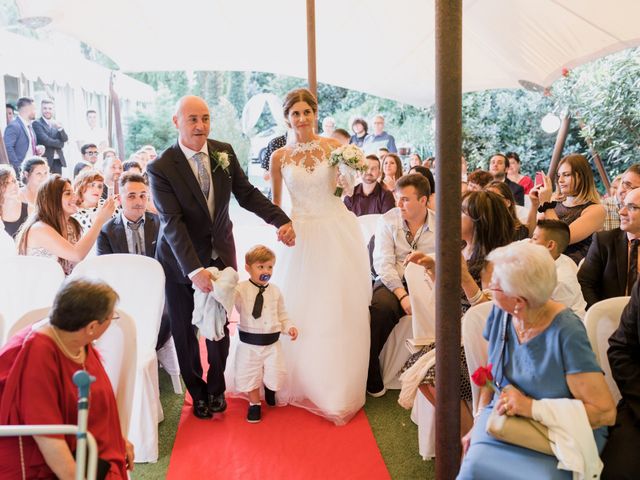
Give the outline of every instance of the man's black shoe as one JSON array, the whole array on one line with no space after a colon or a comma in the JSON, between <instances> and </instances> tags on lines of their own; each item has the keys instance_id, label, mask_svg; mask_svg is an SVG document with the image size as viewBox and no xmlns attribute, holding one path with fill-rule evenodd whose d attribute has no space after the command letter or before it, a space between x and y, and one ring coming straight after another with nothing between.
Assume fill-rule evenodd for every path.
<instances>
[{"instance_id":1,"label":"man's black shoe","mask_svg":"<svg viewBox=\"0 0 640 480\"><path fill-rule=\"evenodd\" d=\"M208 394L208 407L211 413L220 413L225 411L227 407L227 403L224 396L224 393L218 395Z\"/></svg>"},{"instance_id":2,"label":"man's black shoe","mask_svg":"<svg viewBox=\"0 0 640 480\"><path fill-rule=\"evenodd\" d=\"M276 404L276 398L275 396L276 392L270 389L265 385L264 387L265 395L265 399L266 403L270 406L275 406Z\"/></svg>"},{"instance_id":3,"label":"man's black shoe","mask_svg":"<svg viewBox=\"0 0 640 480\"><path fill-rule=\"evenodd\" d=\"M198 418L205 419L209 419L213 417L213 414L209 408L208 403L203 400L195 400L193 406L193 414Z\"/></svg>"}]
</instances>

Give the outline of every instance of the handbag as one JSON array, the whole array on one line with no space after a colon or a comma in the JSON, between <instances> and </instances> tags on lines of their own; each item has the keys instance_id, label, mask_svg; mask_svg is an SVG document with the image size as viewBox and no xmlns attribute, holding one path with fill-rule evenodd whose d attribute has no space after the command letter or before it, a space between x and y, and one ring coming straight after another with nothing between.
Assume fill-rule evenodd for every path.
<instances>
[{"instance_id":1,"label":"handbag","mask_svg":"<svg viewBox=\"0 0 640 480\"><path fill-rule=\"evenodd\" d=\"M548 434L548 428L542 423L532 419L518 416L499 415L498 410L498 403L496 402L486 424L486 432L498 440L549 455L553 456L554 454L551 448L551 441ZM497 363L501 369L501 379L504 379L504 353L506 348L507 328L511 316L505 312L502 324L502 334L501 339L502 343L500 359ZM496 374L496 384L500 387Z\"/></svg>"}]
</instances>

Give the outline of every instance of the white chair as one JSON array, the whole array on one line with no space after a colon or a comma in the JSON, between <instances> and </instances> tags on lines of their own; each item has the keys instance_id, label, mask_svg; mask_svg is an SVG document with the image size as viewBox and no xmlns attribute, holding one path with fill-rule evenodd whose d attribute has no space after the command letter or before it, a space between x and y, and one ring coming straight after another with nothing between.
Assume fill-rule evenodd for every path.
<instances>
[{"instance_id":1,"label":"white chair","mask_svg":"<svg viewBox=\"0 0 640 480\"><path fill-rule=\"evenodd\" d=\"M43 308L37 309L30 311L26 313L16 322L12 326L9 330L7 336L7 340L8 340L21 330L30 325L32 325L40 321L47 319L50 311L51 307L45 307Z\"/></svg>"},{"instance_id":2,"label":"white chair","mask_svg":"<svg viewBox=\"0 0 640 480\"><path fill-rule=\"evenodd\" d=\"M136 346L137 336L135 322L131 316L122 310L118 308L119 319L111 322L110 326L96 342L95 346L101 355L103 365L111 383L117 403L122 433L127 439L132 413L132 408L136 379L137 350Z\"/></svg>"},{"instance_id":3,"label":"white chair","mask_svg":"<svg viewBox=\"0 0 640 480\"><path fill-rule=\"evenodd\" d=\"M406 341L413 337L412 328L412 317L408 315L402 317L392 331L384 345L379 357L384 387L388 389L400 389L399 372L409 358L410 354L406 346Z\"/></svg>"},{"instance_id":4,"label":"white chair","mask_svg":"<svg viewBox=\"0 0 640 480\"><path fill-rule=\"evenodd\" d=\"M368 244L371 238L375 234L378 221L382 215L380 214L369 214L357 217L360 227L362 231L365 242L365 244Z\"/></svg>"},{"instance_id":5,"label":"white chair","mask_svg":"<svg viewBox=\"0 0 640 480\"><path fill-rule=\"evenodd\" d=\"M76 266L72 274L73 278L85 277L101 279L110 285L118 294L120 298L118 306L132 317L135 323L137 332L137 353L136 376L129 432L129 438L136 447L136 462L156 462L158 458L158 424L163 418L162 408L159 397L158 363L155 349L164 303L164 294L165 276L162 268L156 260L145 256L124 254L113 254L87 258Z\"/></svg>"},{"instance_id":6,"label":"white chair","mask_svg":"<svg viewBox=\"0 0 640 480\"><path fill-rule=\"evenodd\" d=\"M412 311L412 320L413 338L428 338L435 339L435 292L433 284L426 276L424 267L411 263L406 266L404 274L410 294L411 307Z\"/></svg>"},{"instance_id":7,"label":"white chair","mask_svg":"<svg viewBox=\"0 0 640 480\"><path fill-rule=\"evenodd\" d=\"M484 339L483 334L487 319L493 306L493 302L484 302L469 309L463 317L461 331L462 331L463 345L470 377L479 366L487 365L488 355L488 342ZM480 388L471 381L471 386L473 402L473 415L477 412Z\"/></svg>"},{"instance_id":8,"label":"white chair","mask_svg":"<svg viewBox=\"0 0 640 480\"><path fill-rule=\"evenodd\" d=\"M64 272L58 262L48 258L28 256L16 256L11 258L3 259L0 271L0 312L4 318L4 327L0 334L0 345L5 344L7 337L7 333L15 323L26 313L34 309L49 307L53 304L54 298L65 278Z\"/></svg>"},{"instance_id":9,"label":"white chair","mask_svg":"<svg viewBox=\"0 0 640 480\"><path fill-rule=\"evenodd\" d=\"M613 378L607 355L608 345L608 339L619 326L621 314L629 301L630 297L613 297L593 304L587 312L585 317L585 321L587 332L592 348L601 367L605 375L605 380L616 403L621 399L621 394Z\"/></svg>"}]
</instances>

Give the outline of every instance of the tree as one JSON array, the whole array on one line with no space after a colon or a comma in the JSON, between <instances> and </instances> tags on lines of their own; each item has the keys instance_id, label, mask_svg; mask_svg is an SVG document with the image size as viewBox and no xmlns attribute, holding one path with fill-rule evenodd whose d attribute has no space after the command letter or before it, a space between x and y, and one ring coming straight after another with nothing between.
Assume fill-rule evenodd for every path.
<instances>
[{"instance_id":1,"label":"tree","mask_svg":"<svg viewBox=\"0 0 640 480\"><path fill-rule=\"evenodd\" d=\"M234 107L237 113L241 114L247 101L247 87L246 72L236 72L230 72L229 79L229 90L227 98Z\"/></svg>"}]
</instances>

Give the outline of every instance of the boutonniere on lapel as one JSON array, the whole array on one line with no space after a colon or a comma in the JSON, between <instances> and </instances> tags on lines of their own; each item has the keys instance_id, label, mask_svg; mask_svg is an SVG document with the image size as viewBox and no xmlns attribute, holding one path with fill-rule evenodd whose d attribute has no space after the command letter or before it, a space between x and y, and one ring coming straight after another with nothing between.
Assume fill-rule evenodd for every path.
<instances>
[{"instance_id":1,"label":"boutonniere on lapel","mask_svg":"<svg viewBox=\"0 0 640 480\"><path fill-rule=\"evenodd\" d=\"M227 152L220 152L214 151L210 153L210 158L215 162L215 166L212 173L216 171L218 168L222 168L225 173L229 174L229 168L230 164L229 155Z\"/></svg>"}]
</instances>

